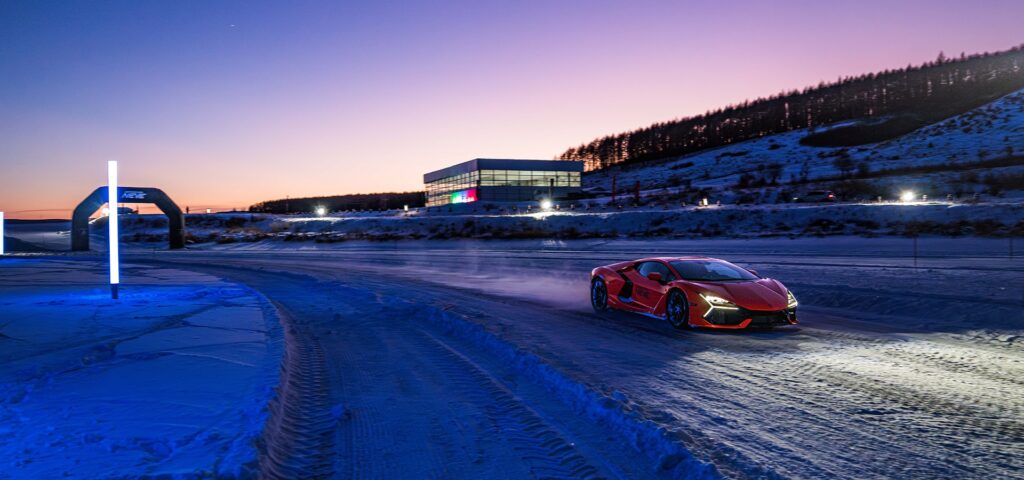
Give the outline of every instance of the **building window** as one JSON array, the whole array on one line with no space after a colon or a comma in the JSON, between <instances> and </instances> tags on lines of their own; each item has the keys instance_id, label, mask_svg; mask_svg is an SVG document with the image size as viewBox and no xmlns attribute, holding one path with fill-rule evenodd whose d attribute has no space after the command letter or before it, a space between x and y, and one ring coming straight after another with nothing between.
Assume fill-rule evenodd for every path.
<instances>
[{"instance_id":1,"label":"building window","mask_svg":"<svg viewBox=\"0 0 1024 480\"><path fill-rule=\"evenodd\" d=\"M439 206L454 203L464 203L478 200L515 201L533 200L536 193L545 192L548 187L563 188L579 188L581 184L581 172L516 170L480 170L443 178L427 183L426 188L427 206Z\"/></svg>"}]
</instances>

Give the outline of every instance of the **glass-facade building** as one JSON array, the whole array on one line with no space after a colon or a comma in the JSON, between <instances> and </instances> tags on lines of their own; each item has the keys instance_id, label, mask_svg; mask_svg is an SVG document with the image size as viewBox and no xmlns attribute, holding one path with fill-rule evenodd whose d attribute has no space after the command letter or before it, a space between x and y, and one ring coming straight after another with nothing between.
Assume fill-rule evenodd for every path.
<instances>
[{"instance_id":1,"label":"glass-facade building","mask_svg":"<svg viewBox=\"0 0 1024 480\"><path fill-rule=\"evenodd\" d=\"M548 197L561 198L581 191L581 177L584 166L583 162L568 161L491 159L476 159L425 174L426 205L430 207L479 201L494 202L514 202L533 201Z\"/></svg>"}]
</instances>

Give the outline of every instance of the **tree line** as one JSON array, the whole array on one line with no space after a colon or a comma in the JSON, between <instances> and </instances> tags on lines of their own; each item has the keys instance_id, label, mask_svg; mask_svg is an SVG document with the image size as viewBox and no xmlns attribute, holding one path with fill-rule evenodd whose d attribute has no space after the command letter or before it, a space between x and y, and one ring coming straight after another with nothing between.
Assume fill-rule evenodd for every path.
<instances>
[{"instance_id":1,"label":"tree line","mask_svg":"<svg viewBox=\"0 0 1024 480\"><path fill-rule=\"evenodd\" d=\"M781 93L707 112L701 115L658 123L629 132L605 136L566 151L555 158L563 160L584 160L587 172L623 163L638 162L682 155L769 135L805 128L811 129L841 121L882 116L899 116L902 128L916 128L971 109L1024 87L1024 44L1005 51L950 58L941 53L936 60L915 66L838 79L834 82Z\"/></svg>"},{"instance_id":2,"label":"tree line","mask_svg":"<svg viewBox=\"0 0 1024 480\"><path fill-rule=\"evenodd\" d=\"M327 211L368 210L383 210L402 209L406 204L410 208L421 207L425 205L425 192L401 192L399 193L384 193L354 194L318 197L294 198L271 200L258 203L249 207L250 212L287 214L292 213L306 213L315 212L317 208L323 208Z\"/></svg>"}]
</instances>

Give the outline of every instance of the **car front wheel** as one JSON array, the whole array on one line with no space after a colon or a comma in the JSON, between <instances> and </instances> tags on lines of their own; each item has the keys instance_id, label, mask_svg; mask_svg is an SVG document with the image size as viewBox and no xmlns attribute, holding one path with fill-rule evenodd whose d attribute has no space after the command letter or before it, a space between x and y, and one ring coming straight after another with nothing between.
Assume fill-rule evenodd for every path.
<instances>
[{"instance_id":1,"label":"car front wheel","mask_svg":"<svg viewBox=\"0 0 1024 480\"><path fill-rule=\"evenodd\" d=\"M681 292L677 290L673 290L669 295L667 302L666 313L667 319L674 328L679 329L686 329L690 328L688 319L689 315L689 310L688 301L685 295Z\"/></svg>"}]
</instances>

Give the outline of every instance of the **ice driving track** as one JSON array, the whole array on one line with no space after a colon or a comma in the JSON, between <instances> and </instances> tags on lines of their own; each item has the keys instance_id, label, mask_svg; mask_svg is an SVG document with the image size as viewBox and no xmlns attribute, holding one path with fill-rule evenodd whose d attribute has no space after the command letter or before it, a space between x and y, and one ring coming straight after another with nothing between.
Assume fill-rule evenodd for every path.
<instances>
[{"instance_id":1,"label":"ice driving track","mask_svg":"<svg viewBox=\"0 0 1024 480\"><path fill-rule=\"evenodd\" d=\"M346 287L340 279L359 280L348 276L334 276L331 268L256 262L262 273L242 267L229 268L194 265L188 268L213 273L244 282L266 294L279 309L286 331L286 352L279 398L271 406L271 418L261 447L260 472L264 478L627 478L653 475L640 454L617 450L604 431L585 422L557 420L569 411L534 386L518 386L520 376L508 366L497 364L478 349L447 336L424 319L418 305L378 295L371 289Z\"/></svg>"},{"instance_id":2,"label":"ice driving track","mask_svg":"<svg viewBox=\"0 0 1024 480\"><path fill-rule=\"evenodd\" d=\"M1016 345L944 334L922 337L909 330L891 331L842 311L805 309L804 328L739 335L673 331L662 321L627 315L594 316L582 302L557 304L527 295L493 295L470 274L461 285L438 281L437 272L479 271L486 258L420 253L396 260L393 252L324 253L193 253L159 256L159 261L220 275L257 289L277 304L287 325L288 343L281 397L274 407L260 468L266 477L415 478L572 478L681 476L688 474L749 478L782 477L1013 478L1021 475L1024 461L1024 356ZM571 381L571 386L556 386L496 353L494 345L452 332L451 322L480 326L494 338L536 357ZM558 396L577 385L629 414L624 419L607 419ZM693 454L697 461L642 450L659 446L632 438L623 421L654 431ZM523 259L509 276L531 271L541 276L550 259ZM977 270L989 278L1020 275L1012 267L984 266ZM595 261L578 257L563 260L559 267L578 273ZM703 463L715 467L693 472Z\"/></svg>"}]
</instances>

